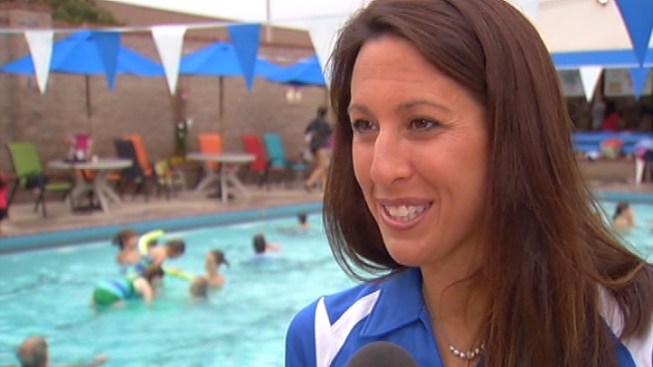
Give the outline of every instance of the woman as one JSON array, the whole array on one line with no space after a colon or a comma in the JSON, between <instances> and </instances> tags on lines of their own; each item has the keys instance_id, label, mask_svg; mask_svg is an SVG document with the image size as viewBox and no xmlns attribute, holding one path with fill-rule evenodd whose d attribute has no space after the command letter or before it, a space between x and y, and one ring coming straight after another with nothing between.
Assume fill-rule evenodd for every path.
<instances>
[{"instance_id":1,"label":"woman","mask_svg":"<svg viewBox=\"0 0 653 367\"><path fill-rule=\"evenodd\" d=\"M360 348L374 341L387 341L405 348L419 366L483 366L487 367L556 366L651 366L652 346L653 275L650 265L621 245L601 216L582 180L570 146L571 124L549 54L534 28L517 10L502 0L375 0L348 22L339 35L332 58L331 101L335 111L335 146L325 194L324 220L332 250L343 269L362 279L362 271L381 273L383 277L316 301L295 315L287 333L286 366L345 366Z\"/></svg>"}]
</instances>

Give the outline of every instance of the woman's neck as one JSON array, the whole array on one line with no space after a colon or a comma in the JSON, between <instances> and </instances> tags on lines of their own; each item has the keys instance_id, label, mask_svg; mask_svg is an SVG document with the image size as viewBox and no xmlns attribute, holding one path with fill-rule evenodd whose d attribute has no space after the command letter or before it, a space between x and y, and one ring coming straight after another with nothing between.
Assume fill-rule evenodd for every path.
<instances>
[{"instance_id":1,"label":"woman's neck","mask_svg":"<svg viewBox=\"0 0 653 367\"><path fill-rule=\"evenodd\" d=\"M457 366L466 361L454 355L451 351L452 347L459 351L468 353L478 348L482 349L483 342L482 338L484 320L486 315L487 293L483 291L479 281L479 276L477 271L471 268L466 271L446 272L422 269L422 295L430 317L431 325L444 361L446 366Z\"/></svg>"}]
</instances>

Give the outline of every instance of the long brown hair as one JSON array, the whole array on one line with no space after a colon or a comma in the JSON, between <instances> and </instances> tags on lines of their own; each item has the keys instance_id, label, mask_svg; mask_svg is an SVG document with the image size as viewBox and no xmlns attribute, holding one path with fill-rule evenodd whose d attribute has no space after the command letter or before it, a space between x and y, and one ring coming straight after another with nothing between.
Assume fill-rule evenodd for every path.
<instances>
[{"instance_id":1,"label":"long brown hair","mask_svg":"<svg viewBox=\"0 0 653 367\"><path fill-rule=\"evenodd\" d=\"M351 98L350 89L353 67L364 42L386 35L398 36L412 43L432 65L465 88L485 107L490 141L486 203L487 248L484 255L485 262L478 277L483 286L493 291L486 317L484 362L487 367L554 366L615 366L614 339L599 311L599 289L603 288L615 299L624 315L623 337L638 336L650 327L653 304L653 272L646 262L623 247L606 226L600 210L582 179L573 154L570 140L572 126L549 53L533 26L514 8L502 0L375 0L351 19L341 32L332 57L331 100L336 120L333 160L325 195L324 219L330 244L338 262L353 277L364 278L359 271L403 270L386 251L377 225L367 207L354 175L352 157L352 132L347 111Z\"/></svg>"}]
</instances>

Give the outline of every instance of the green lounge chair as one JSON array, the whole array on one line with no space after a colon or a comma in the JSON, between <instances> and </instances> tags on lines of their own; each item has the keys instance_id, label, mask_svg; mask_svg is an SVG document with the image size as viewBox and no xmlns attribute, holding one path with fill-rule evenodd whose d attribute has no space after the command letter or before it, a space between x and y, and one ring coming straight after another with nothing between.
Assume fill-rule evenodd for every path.
<instances>
[{"instance_id":1,"label":"green lounge chair","mask_svg":"<svg viewBox=\"0 0 653 367\"><path fill-rule=\"evenodd\" d=\"M7 146L17 179L9 195L9 204L11 203L17 189L19 188L35 192L37 197L33 211L37 211L40 205L43 217L47 217L45 201L45 194L49 192L62 192L65 198L73 187L71 181L54 181L44 171L39 154L34 144L27 142L14 142L6 144Z\"/></svg>"}]
</instances>

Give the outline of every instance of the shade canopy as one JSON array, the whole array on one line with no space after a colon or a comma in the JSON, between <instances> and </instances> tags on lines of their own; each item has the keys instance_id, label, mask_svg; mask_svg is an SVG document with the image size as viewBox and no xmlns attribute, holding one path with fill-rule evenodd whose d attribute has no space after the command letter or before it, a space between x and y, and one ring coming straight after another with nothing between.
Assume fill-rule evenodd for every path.
<instances>
[{"instance_id":1,"label":"shade canopy","mask_svg":"<svg viewBox=\"0 0 653 367\"><path fill-rule=\"evenodd\" d=\"M106 75L105 61L93 31L80 31L58 41L53 44L50 72L90 75ZM125 46L119 46L117 53L116 66L116 73L150 77L163 76L163 69L161 65L138 53ZM1 67L0 72L18 74L34 74L34 65L31 55L26 55Z\"/></svg>"},{"instance_id":2,"label":"shade canopy","mask_svg":"<svg viewBox=\"0 0 653 367\"><path fill-rule=\"evenodd\" d=\"M576 69L583 66L592 65L601 66L605 68L631 68L640 66L633 49L617 49L613 50L582 51L572 52L558 52L550 54L557 69ZM653 48L649 50L644 61L644 67L649 67L653 66Z\"/></svg>"},{"instance_id":3,"label":"shade canopy","mask_svg":"<svg viewBox=\"0 0 653 367\"><path fill-rule=\"evenodd\" d=\"M281 71L268 77L268 80L278 83L283 84L299 86L326 86L326 83L318 57L316 55L303 59L282 69Z\"/></svg>"},{"instance_id":4,"label":"shade canopy","mask_svg":"<svg viewBox=\"0 0 653 367\"><path fill-rule=\"evenodd\" d=\"M228 77L244 77L243 71L235 50L232 44L223 41L219 41L197 50L182 57L180 64L179 73L183 75L198 75ZM282 67L265 59L258 57L255 63L254 76L261 77L266 77L280 71Z\"/></svg>"},{"instance_id":5,"label":"shade canopy","mask_svg":"<svg viewBox=\"0 0 653 367\"><path fill-rule=\"evenodd\" d=\"M224 92L223 77L240 77L244 78L247 84L247 77L243 71L243 67L240 62L236 50L232 44L222 41L218 41L188 54L181 58L179 70L179 74L184 75L212 76L219 77L218 117L220 122L223 120L224 108ZM254 66L254 77L266 77L278 73L281 67L271 62L257 56Z\"/></svg>"}]
</instances>

